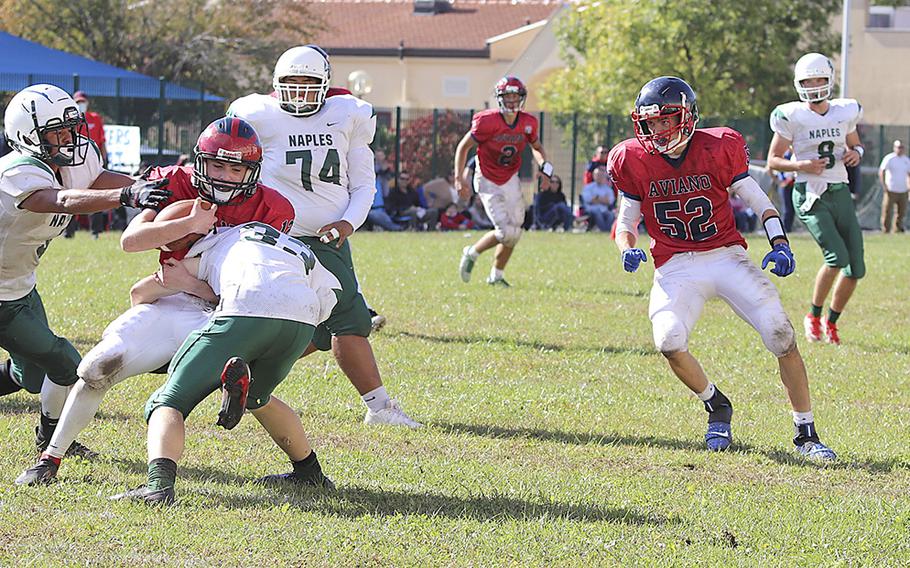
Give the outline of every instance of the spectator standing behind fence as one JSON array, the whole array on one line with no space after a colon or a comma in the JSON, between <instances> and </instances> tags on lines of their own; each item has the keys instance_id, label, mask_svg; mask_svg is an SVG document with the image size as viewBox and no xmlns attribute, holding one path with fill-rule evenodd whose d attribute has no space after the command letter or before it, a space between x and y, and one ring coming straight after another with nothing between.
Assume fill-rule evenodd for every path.
<instances>
[{"instance_id":1,"label":"spectator standing behind fence","mask_svg":"<svg viewBox=\"0 0 910 568\"><path fill-rule=\"evenodd\" d=\"M79 133L88 136L100 151L103 167L107 168L107 153L105 144L106 140L104 132L104 121L100 114L89 110L90 104L90 100L84 91L75 91L73 97L79 109L83 114L85 118L85 125ZM98 238L99 234L105 230L110 212L106 211L93 213L90 217L90 225L93 237Z\"/></svg>"},{"instance_id":2,"label":"spectator standing behind fence","mask_svg":"<svg viewBox=\"0 0 910 568\"><path fill-rule=\"evenodd\" d=\"M597 228L603 232L610 232L614 218L614 210L616 197L614 189L608 180L605 169L599 167L594 169L592 182L584 186L581 194L585 212L594 222Z\"/></svg>"},{"instance_id":3,"label":"spectator standing behind fence","mask_svg":"<svg viewBox=\"0 0 910 568\"><path fill-rule=\"evenodd\" d=\"M536 217L535 221L539 229L549 229L556 228L566 231L571 230L574 219L572 210L567 203L562 188L561 178L554 175L550 181L549 187L538 192L535 196L534 208Z\"/></svg>"},{"instance_id":4,"label":"spectator standing behind fence","mask_svg":"<svg viewBox=\"0 0 910 568\"><path fill-rule=\"evenodd\" d=\"M601 145L596 148L594 155L588 165L583 180L584 184L586 185L594 181L593 174L594 170L598 168L606 169L609 151L609 149L605 146Z\"/></svg>"},{"instance_id":5,"label":"spectator standing behind fence","mask_svg":"<svg viewBox=\"0 0 910 568\"><path fill-rule=\"evenodd\" d=\"M905 147L901 140L894 140L893 145L893 151L884 157L879 168L879 177L883 190L881 225L882 233L889 233L892 229L892 220L894 232L904 232L903 224L907 209L908 201L908 185L910 173L910 157L906 156Z\"/></svg>"}]
</instances>

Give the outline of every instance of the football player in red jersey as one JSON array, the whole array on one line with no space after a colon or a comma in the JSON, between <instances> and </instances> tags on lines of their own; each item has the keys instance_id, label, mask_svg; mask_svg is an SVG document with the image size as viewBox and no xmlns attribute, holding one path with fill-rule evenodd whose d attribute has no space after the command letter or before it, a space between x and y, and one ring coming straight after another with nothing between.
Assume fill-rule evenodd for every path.
<instances>
[{"instance_id":1,"label":"football player in red jersey","mask_svg":"<svg viewBox=\"0 0 910 568\"><path fill-rule=\"evenodd\" d=\"M79 379L68 396L61 418L48 447L37 463L17 478L16 483L32 485L48 483L54 479L63 455L74 439L91 421L111 387L129 377L158 370L167 364L189 334L207 324L216 296L208 284L191 276L178 260L186 251L162 252L158 274L165 286L182 292L149 304L136 305L122 314L105 329L101 341L84 356L77 370ZM283 232L289 231L295 214L292 204L278 192L259 183L262 149L255 131L249 123L237 118L222 118L210 124L198 138L194 166L173 166L152 169L146 176L150 179L168 179L172 194L167 203L189 199L198 200L187 217L156 223L157 209L145 208L133 220L121 238L121 247L128 252L153 250L193 233L206 233L214 226L232 226L251 221L261 221ZM209 210L201 207L201 199L214 203Z\"/></svg>"},{"instance_id":2,"label":"football player in red jersey","mask_svg":"<svg viewBox=\"0 0 910 568\"><path fill-rule=\"evenodd\" d=\"M622 197L616 239L625 271L635 272L648 255L636 246L638 223L643 213L656 268L649 306L654 341L678 378L702 400L709 415L705 440L709 450L726 450L732 441L730 400L708 379L700 364L688 351L689 336L707 299L718 296L728 303L733 311L758 331L767 349L778 358L781 377L792 405L796 434L793 441L799 454L816 460L834 460L837 455L820 442L814 425L805 366L797 347L794 331L774 285L747 257L745 239L736 231L728 194L733 190L761 217L772 250L763 258L762 269L774 262L771 272L782 278L792 273L796 265L777 211L756 182L748 175L749 155L742 135L726 127L695 130L698 114L695 91L684 81L675 77L658 77L643 86L631 115L637 139L625 140L610 151L608 170Z\"/></svg>"},{"instance_id":3,"label":"football player in red jersey","mask_svg":"<svg viewBox=\"0 0 910 568\"><path fill-rule=\"evenodd\" d=\"M469 150L476 146L478 167L475 171L474 185L495 228L487 233L473 245L464 248L460 264L460 276L465 283L469 281L477 257L486 250L496 247L493 266L487 284L509 287L503 276L504 269L521 235L526 207L518 178L522 153L526 145L530 144L541 173L548 179L553 173L553 166L548 162L543 148L538 138L538 122L535 117L522 111L527 95L525 85L516 77L506 76L496 84L495 93L499 108L482 111L473 116L471 129L460 141L456 150L454 168L455 185L461 199L468 200L472 182L462 177Z\"/></svg>"}]
</instances>

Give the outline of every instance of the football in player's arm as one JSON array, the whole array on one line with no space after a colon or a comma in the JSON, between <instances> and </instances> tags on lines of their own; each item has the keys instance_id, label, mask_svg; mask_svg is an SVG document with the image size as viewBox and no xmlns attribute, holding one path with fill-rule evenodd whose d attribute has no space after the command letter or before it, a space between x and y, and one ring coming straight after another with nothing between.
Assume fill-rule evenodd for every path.
<instances>
[{"instance_id":1,"label":"football in player's arm","mask_svg":"<svg viewBox=\"0 0 910 568\"><path fill-rule=\"evenodd\" d=\"M509 287L504 277L504 270L521 235L526 207L518 175L524 148L530 144L534 158L544 179L542 188L546 189L553 171L553 165L546 160L546 154L538 136L538 120L522 110L527 96L527 89L517 77L507 76L498 81L494 91L499 108L482 111L474 115L471 129L461 140L456 149L454 163L455 186L461 199L467 202L473 186L477 192L494 227L474 244L463 249L458 273L464 282L469 282L475 262L481 253L495 247L494 261L487 284ZM477 147L477 164L474 180L465 179L463 174L468 154L473 147Z\"/></svg>"},{"instance_id":2,"label":"football in player's arm","mask_svg":"<svg viewBox=\"0 0 910 568\"><path fill-rule=\"evenodd\" d=\"M710 451L726 450L732 443L732 403L709 379L698 361L689 351L689 336L707 299L718 296L759 333L767 349L778 358L781 378L791 402L796 432L793 442L800 454L813 459L832 460L836 454L820 442L814 425L805 366L796 345L795 334L774 286L748 258L745 239L736 231L728 191L735 191L754 210L761 213L770 248L761 265L775 264L770 272L782 277L792 273L796 265L776 209L748 173L749 155L741 134L729 128L696 129L698 110L694 89L677 77L659 77L646 84L639 93L631 116L636 138L624 141L610 151L608 170L621 195L616 241L625 271L635 272L648 256L637 244L637 228L642 214L649 234L655 271L649 309L655 344L667 360L674 374L702 401L709 417L705 442Z\"/></svg>"},{"instance_id":3,"label":"football in player's arm","mask_svg":"<svg viewBox=\"0 0 910 568\"><path fill-rule=\"evenodd\" d=\"M809 53L800 58L795 65L793 84L801 100L778 105L770 116L770 125L774 133L768 155L768 167L780 171L793 171L797 173L793 194L794 209L823 252L824 262L817 273L809 311L804 318L804 334L810 342L824 341L839 346L840 338L837 323L860 279L865 275L863 237L849 189L847 168L859 165L865 152L856 127L862 116L861 106L854 99L831 99L834 85L834 68L830 59L820 53ZM833 286L834 291L826 317L822 318L823 306ZM794 160L786 159L785 154L792 147Z\"/></svg>"}]
</instances>

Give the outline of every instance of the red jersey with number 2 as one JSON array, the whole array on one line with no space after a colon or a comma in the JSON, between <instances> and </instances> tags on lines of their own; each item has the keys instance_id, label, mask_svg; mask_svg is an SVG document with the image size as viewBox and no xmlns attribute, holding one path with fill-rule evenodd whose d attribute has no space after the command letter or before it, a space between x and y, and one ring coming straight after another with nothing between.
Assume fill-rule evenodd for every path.
<instances>
[{"instance_id":1,"label":"red jersey with number 2","mask_svg":"<svg viewBox=\"0 0 910 568\"><path fill-rule=\"evenodd\" d=\"M517 173L521 165L521 157L526 145L538 141L538 121L534 116L520 111L513 125L507 124L502 113L496 109L488 109L475 114L472 121L471 134L478 144L477 156L481 173L483 177L498 185L503 185Z\"/></svg>"},{"instance_id":2,"label":"red jersey with number 2","mask_svg":"<svg viewBox=\"0 0 910 568\"><path fill-rule=\"evenodd\" d=\"M697 129L680 159L672 160L660 154L650 155L636 139L628 139L611 149L608 161L608 170L615 185L625 198L640 201L646 227L651 239L650 251L657 268L677 253L704 251L735 245L748 246L742 236L736 229L728 189L733 183L748 176L749 152L742 135L729 127Z\"/></svg>"},{"instance_id":3,"label":"red jersey with number 2","mask_svg":"<svg viewBox=\"0 0 910 568\"><path fill-rule=\"evenodd\" d=\"M295 211L290 201L274 189L258 184L257 191L249 198L242 202L232 205L223 205L218 207L215 213L216 219L216 227L230 227L253 221L257 221L267 224L284 233L289 232L295 216ZM193 167L189 166L169 166L155 168L149 172L148 179L153 180L164 178L170 179L167 189L173 192L161 209L175 202L199 197L198 191L192 184ZM159 261L169 258L182 259L189 249L175 252L161 251Z\"/></svg>"}]
</instances>

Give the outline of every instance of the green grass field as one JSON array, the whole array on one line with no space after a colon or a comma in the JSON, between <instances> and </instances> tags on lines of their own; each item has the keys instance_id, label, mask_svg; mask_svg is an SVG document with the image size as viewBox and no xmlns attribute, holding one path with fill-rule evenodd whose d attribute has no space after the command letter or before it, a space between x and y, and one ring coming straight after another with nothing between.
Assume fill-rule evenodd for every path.
<instances>
[{"instance_id":1,"label":"green grass field","mask_svg":"<svg viewBox=\"0 0 910 568\"><path fill-rule=\"evenodd\" d=\"M38 410L38 397L22 392L0 399L0 566L90 565L295 566L581 566L682 565L719 566L910 565L910 309L907 299L910 237L867 236L868 274L840 323L843 347L800 343L809 370L817 424L823 440L839 452L840 461L824 468L793 457L791 417L774 360L755 333L719 300L708 304L690 347L734 404L735 451L713 455L702 449L706 413L653 349L647 307L653 264L634 275L623 273L614 246L604 235L527 234L508 268L511 290L491 289L483 283L491 257L482 257L471 285L457 279L457 261L467 234L361 234L354 241L356 263L366 295L390 322L372 341L388 389L427 428L417 431L363 426L364 405L329 355L317 354L300 363L276 393L299 411L327 474L339 485L336 494L259 487L251 482L261 475L286 471L290 465L251 416L230 433L214 426L218 401L210 397L188 420L188 448L178 473L178 505L164 510L107 501L107 496L144 482L146 466L142 406L162 376L141 376L115 387L81 441L101 454L96 460L65 459L56 485L43 488L15 488L11 481L33 461L33 432ZM119 253L115 234L93 241L82 231L75 240L55 240L39 269L39 285L53 328L85 353L98 339L106 324L126 308L129 284L154 268L155 256ZM787 279L773 278L799 331L821 254L806 236L796 236L797 272ZM768 245L756 236L750 254L758 261Z\"/></svg>"}]
</instances>

